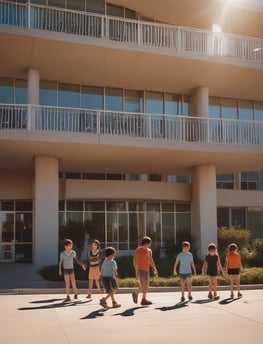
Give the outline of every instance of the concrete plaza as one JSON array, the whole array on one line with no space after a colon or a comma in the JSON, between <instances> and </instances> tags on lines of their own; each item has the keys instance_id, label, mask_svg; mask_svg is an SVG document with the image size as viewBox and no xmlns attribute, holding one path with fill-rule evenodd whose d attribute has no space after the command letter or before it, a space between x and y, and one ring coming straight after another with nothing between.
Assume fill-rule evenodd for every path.
<instances>
[{"instance_id":1,"label":"concrete plaza","mask_svg":"<svg viewBox=\"0 0 263 344\"><path fill-rule=\"evenodd\" d=\"M120 293L116 295L118 302L122 304L121 308L104 310L99 304L100 294L94 294L92 300L86 299L86 290L80 290L79 299L68 303L63 302L65 295L61 293L31 294L12 294L4 293L0 294L0 336L2 344L31 344L54 343L58 344L107 343L167 343L211 343L215 344L228 343L237 344L261 343L263 336L263 289L242 290L243 298L230 300L228 290L219 290L220 300L209 302L207 298L207 291L193 291L194 300L190 303L179 304L180 296L179 291L165 292L152 292L147 296L154 303L150 306L144 307L139 304L132 304L131 293Z\"/></svg>"}]
</instances>

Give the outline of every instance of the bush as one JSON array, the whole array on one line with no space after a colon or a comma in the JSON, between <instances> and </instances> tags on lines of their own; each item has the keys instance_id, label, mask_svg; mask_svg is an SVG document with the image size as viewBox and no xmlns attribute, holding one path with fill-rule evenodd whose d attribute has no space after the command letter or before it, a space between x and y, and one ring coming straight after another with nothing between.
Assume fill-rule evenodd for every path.
<instances>
[{"instance_id":1,"label":"bush","mask_svg":"<svg viewBox=\"0 0 263 344\"><path fill-rule=\"evenodd\" d=\"M258 239L254 239L252 243L252 248L253 250L251 256L251 265L258 267L263 266L263 238L256 238Z\"/></svg>"},{"instance_id":2,"label":"bush","mask_svg":"<svg viewBox=\"0 0 263 344\"><path fill-rule=\"evenodd\" d=\"M249 249L250 247L250 231L245 229L237 229L233 227L230 228L222 227L218 229L218 249L221 253L226 252L228 245L232 243L236 243L238 246L239 251L241 251L244 249Z\"/></svg>"}]
</instances>

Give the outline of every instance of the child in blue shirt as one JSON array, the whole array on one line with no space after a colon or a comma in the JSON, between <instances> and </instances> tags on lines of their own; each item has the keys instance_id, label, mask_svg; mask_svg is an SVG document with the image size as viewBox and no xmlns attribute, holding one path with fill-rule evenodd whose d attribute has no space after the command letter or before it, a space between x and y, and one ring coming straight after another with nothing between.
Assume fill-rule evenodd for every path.
<instances>
[{"instance_id":1,"label":"child in blue shirt","mask_svg":"<svg viewBox=\"0 0 263 344\"><path fill-rule=\"evenodd\" d=\"M105 258L102 264L101 270L102 282L106 291L107 295L107 296L102 298L100 301L100 305L104 307L104 308L108 308L107 299L111 297L112 303L112 307L115 308L122 306L116 302L115 297L116 289L118 288L117 284L117 280L116 280L118 276L117 269L117 264L115 260L114 259L116 252L115 248L111 247L107 247L105 250Z\"/></svg>"},{"instance_id":2,"label":"child in blue shirt","mask_svg":"<svg viewBox=\"0 0 263 344\"><path fill-rule=\"evenodd\" d=\"M174 276L177 276L177 271L176 271L178 264L179 266L179 274L181 286L181 302L185 301L184 293L185 289L185 285L187 285L188 293L188 298L190 302L192 299L192 294L191 296L192 288L192 271L193 269L195 276L196 274L196 270L195 265L193 260L193 256L191 252L189 252L190 248L190 243L186 241L185 241L183 242L182 243L182 252L181 252L177 255L176 260L174 266Z\"/></svg>"},{"instance_id":3,"label":"child in blue shirt","mask_svg":"<svg viewBox=\"0 0 263 344\"><path fill-rule=\"evenodd\" d=\"M70 301L70 281L71 283L74 294L74 299L78 299L78 290L77 290L75 277L74 270L74 259L78 265L82 266L83 270L87 269L86 268L85 264L83 264L78 260L76 256L76 251L72 250L73 244L72 240L68 239L64 239L64 251L60 253L59 268L59 275L62 275L62 265L63 267L64 277L66 293L66 297L65 301Z\"/></svg>"}]
</instances>

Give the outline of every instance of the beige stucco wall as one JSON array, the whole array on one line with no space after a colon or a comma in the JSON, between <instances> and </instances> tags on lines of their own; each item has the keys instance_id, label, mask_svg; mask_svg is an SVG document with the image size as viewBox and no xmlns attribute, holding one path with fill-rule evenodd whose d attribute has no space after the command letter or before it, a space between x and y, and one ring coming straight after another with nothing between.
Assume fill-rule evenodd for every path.
<instances>
[{"instance_id":1,"label":"beige stucco wall","mask_svg":"<svg viewBox=\"0 0 263 344\"><path fill-rule=\"evenodd\" d=\"M217 192L217 206L220 207L254 207L263 206L263 201L262 192L258 191L242 190L234 190L218 189Z\"/></svg>"},{"instance_id":2,"label":"beige stucco wall","mask_svg":"<svg viewBox=\"0 0 263 344\"><path fill-rule=\"evenodd\" d=\"M27 172L18 172L4 171L0 171L0 199L5 200L21 200L32 199L33 188L32 181L33 176Z\"/></svg>"},{"instance_id":3,"label":"beige stucco wall","mask_svg":"<svg viewBox=\"0 0 263 344\"><path fill-rule=\"evenodd\" d=\"M165 200L174 201L191 202L191 185L160 182L126 181L91 181L65 180L65 199L118 199L127 200L125 199L134 200Z\"/></svg>"}]
</instances>

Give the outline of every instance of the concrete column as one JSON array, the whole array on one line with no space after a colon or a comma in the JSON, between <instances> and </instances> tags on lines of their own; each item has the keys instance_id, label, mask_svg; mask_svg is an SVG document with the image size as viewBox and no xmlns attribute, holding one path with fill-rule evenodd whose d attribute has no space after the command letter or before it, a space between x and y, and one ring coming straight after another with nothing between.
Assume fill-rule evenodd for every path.
<instances>
[{"instance_id":1,"label":"concrete column","mask_svg":"<svg viewBox=\"0 0 263 344\"><path fill-rule=\"evenodd\" d=\"M29 69L28 70L28 77L27 81L28 91L28 97L27 95L28 100L28 104L38 105L39 103L39 90L40 86L39 84L40 82L39 71L35 69L31 68Z\"/></svg>"},{"instance_id":2,"label":"concrete column","mask_svg":"<svg viewBox=\"0 0 263 344\"><path fill-rule=\"evenodd\" d=\"M58 211L59 189L59 180L58 176L59 170L59 162L57 158L45 156L37 156L35 159L35 173L34 204L34 263L41 266L53 264L57 264L58 260Z\"/></svg>"},{"instance_id":3,"label":"concrete column","mask_svg":"<svg viewBox=\"0 0 263 344\"><path fill-rule=\"evenodd\" d=\"M216 185L216 170L214 166L199 166L194 169L193 181L192 186L192 225L193 233L200 258L203 258L207 251L207 247L209 243L213 243L217 244L217 208Z\"/></svg>"},{"instance_id":4,"label":"concrete column","mask_svg":"<svg viewBox=\"0 0 263 344\"><path fill-rule=\"evenodd\" d=\"M194 89L192 93L191 106L191 114L194 116L199 117L203 117L207 118L208 117L209 97L209 92L207 87L205 87L201 86Z\"/></svg>"}]
</instances>

